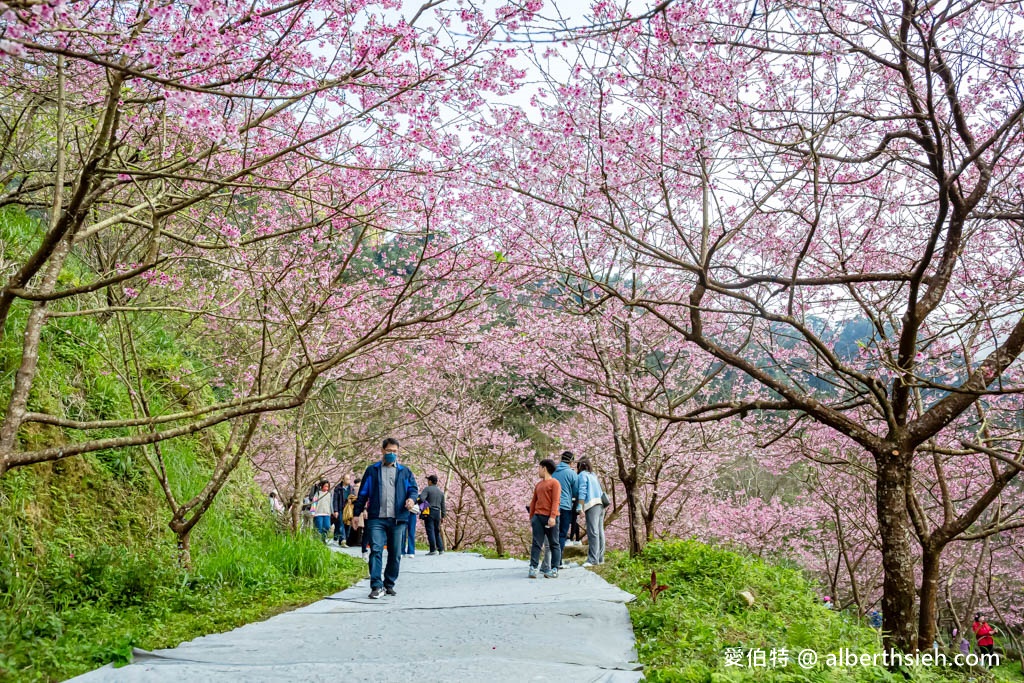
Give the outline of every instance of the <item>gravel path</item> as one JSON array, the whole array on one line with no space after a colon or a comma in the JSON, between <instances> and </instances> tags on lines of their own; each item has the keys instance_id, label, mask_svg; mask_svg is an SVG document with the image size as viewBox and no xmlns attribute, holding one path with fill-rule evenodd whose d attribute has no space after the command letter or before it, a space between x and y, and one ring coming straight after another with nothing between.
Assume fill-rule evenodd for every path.
<instances>
[{"instance_id":1,"label":"gravel path","mask_svg":"<svg viewBox=\"0 0 1024 683\"><path fill-rule=\"evenodd\" d=\"M526 563L518 560L489 560L473 554L447 553L440 556L403 559L395 596L369 601L368 579L347 590L306 607L225 633L201 637L172 649L149 652L137 651L134 664L115 670L108 666L72 680L85 682L108 681L340 681L487 681L535 681L628 683L642 679L626 604L633 597L581 567L561 571L558 579L526 579Z\"/></svg>"}]
</instances>

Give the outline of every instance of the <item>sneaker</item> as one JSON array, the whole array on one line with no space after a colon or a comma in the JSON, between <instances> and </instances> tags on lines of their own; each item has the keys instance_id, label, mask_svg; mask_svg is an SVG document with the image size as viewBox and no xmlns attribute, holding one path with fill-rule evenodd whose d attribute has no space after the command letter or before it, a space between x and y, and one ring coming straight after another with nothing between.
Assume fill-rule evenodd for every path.
<instances>
[{"instance_id":1,"label":"sneaker","mask_svg":"<svg viewBox=\"0 0 1024 683\"><path fill-rule=\"evenodd\" d=\"M427 553L427 556L435 556L439 554L435 551L431 551Z\"/></svg>"},{"instance_id":2,"label":"sneaker","mask_svg":"<svg viewBox=\"0 0 1024 683\"><path fill-rule=\"evenodd\" d=\"M545 578L554 579L558 577L558 573L555 569L544 574Z\"/></svg>"},{"instance_id":3,"label":"sneaker","mask_svg":"<svg viewBox=\"0 0 1024 683\"><path fill-rule=\"evenodd\" d=\"M589 562L584 562L581 566L585 568L594 566L596 566Z\"/></svg>"},{"instance_id":4,"label":"sneaker","mask_svg":"<svg viewBox=\"0 0 1024 683\"><path fill-rule=\"evenodd\" d=\"M570 568L569 565L564 562L559 565L559 569L568 569Z\"/></svg>"},{"instance_id":5,"label":"sneaker","mask_svg":"<svg viewBox=\"0 0 1024 683\"><path fill-rule=\"evenodd\" d=\"M387 596L396 596L397 594L393 587L389 587L384 589Z\"/></svg>"},{"instance_id":6,"label":"sneaker","mask_svg":"<svg viewBox=\"0 0 1024 683\"><path fill-rule=\"evenodd\" d=\"M440 555L444 554L445 551L441 550L439 550L438 553L438 555Z\"/></svg>"},{"instance_id":7,"label":"sneaker","mask_svg":"<svg viewBox=\"0 0 1024 683\"><path fill-rule=\"evenodd\" d=\"M375 588L371 590L369 595L369 599L379 599L384 591L380 588Z\"/></svg>"},{"instance_id":8,"label":"sneaker","mask_svg":"<svg viewBox=\"0 0 1024 683\"><path fill-rule=\"evenodd\" d=\"M528 578L532 579L536 579L538 575L538 573L536 569L532 568L530 568L528 572Z\"/></svg>"},{"instance_id":9,"label":"sneaker","mask_svg":"<svg viewBox=\"0 0 1024 683\"><path fill-rule=\"evenodd\" d=\"M341 548L347 548L348 546L346 542L340 541L338 543L338 547Z\"/></svg>"}]
</instances>

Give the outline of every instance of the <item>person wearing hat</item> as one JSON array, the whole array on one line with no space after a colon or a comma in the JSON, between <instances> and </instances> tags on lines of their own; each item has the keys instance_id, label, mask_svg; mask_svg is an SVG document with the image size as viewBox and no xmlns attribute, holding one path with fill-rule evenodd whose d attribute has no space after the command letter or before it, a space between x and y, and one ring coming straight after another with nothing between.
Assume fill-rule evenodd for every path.
<instances>
[{"instance_id":1,"label":"person wearing hat","mask_svg":"<svg viewBox=\"0 0 1024 683\"><path fill-rule=\"evenodd\" d=\"M561 492L559 504L559 534L560 558L564 552L570 529L578 505L579 489L578 475L572 468L574 454L567 450L561 454L560 461L552 475L554 479L558 481L561 488ZM564 564L559 568L565 568Z\"/></svg>"}]
</instances>

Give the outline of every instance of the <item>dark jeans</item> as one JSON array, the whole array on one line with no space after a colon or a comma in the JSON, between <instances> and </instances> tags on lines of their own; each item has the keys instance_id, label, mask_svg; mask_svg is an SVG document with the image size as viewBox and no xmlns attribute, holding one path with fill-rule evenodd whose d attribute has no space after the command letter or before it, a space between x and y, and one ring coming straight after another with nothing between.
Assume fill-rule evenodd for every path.
<instances>
[{"instance_id":1,"label":"dark jeans","mask_svg":"<svg viewBox=\"0 0 1024 683\"><path fill-rule=\"evenodd\" d=\"M408 521L406 525L407 533L406 545L404 552L410 555L415 555L415 549L416 523L417 513L409 513L408 517Z\"/></svg>"},{"instance_id":2,"label":"dark jeans","mask_svg":"<svg viewBox=\"0 0 1024 683\"><path fill-rule=\"evenodd\" d=\"M423 520L426 532L430 552L444 551L443 537L441 531L440 508L431 508L431 514Z\"/></svg>"},{"instance_id":3,"label":"dark jeans","mask_svg":"<svg viewBox=\"0 0 1024 683\"><path fill-rule=\"evenodd\" d=\"M571 524L568 539L572 541L576 542L581 540L581 529L579 523L579 519L577 515L573 515L571 519Z\"/></svg>"},{"instance_id":4,"label":"dark jeans","mask_svg":"<svg viewBox=\"0 0 1024 683\"><path fill-rule=\"evenodd\" d=\"M348 525L343 525L340 519L334 519L334 525L335 529L334 534L334 538L338 543L346 542L351 530Z\"/></svg>"},{"instance_id":5,"label":"dark jeans","mask_svg":"<svg viewBox=\"0 0 1024 683\"><path fill-rule=\"evenodd\" d=\"M549 517L542 515L534 515L531 520L532 532L532 541L530 565L531 569L535 569L540 565L543 544L546 538L551 549L551 569L556 571L561 563L561 550L556 536L558 525L547 527Z\"/></svg>"},{"instance_id":6,"label":"dark jeans","mask_svg":"<svg viewBox=\"0 0 1024 683\"><path fill-rule=\"evenodd\" d=\"M570 528L575 517L572 510L568 509L559 509L559 532L558 543L560 551L559 559L564 551ZM556 569L559 566L560 562L553 565Z\"/></svg>"},{"instance_id":7,"label":"dark jeans","mask_svg":"<svg viewBox=\"0 0 1024 683\"><path fill-rule=\"evenodd\" d=\"M371 549L369 560L369 568L371 583L371 588L389 588L394 586L399 576L400 559L403 548L407 526L405 520L398 521L394 518L366 520L367 525L365 537L369 536ZM386 543L388 550L388 557L386 565L383 569L383 581L382 577L383 551Z\"/></svg>"}]
</instances>

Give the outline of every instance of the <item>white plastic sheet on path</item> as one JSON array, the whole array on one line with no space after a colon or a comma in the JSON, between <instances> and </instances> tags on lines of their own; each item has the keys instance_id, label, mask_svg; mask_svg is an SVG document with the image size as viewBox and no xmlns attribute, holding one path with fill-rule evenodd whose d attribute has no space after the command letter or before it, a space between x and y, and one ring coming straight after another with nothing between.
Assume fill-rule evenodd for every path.
<instances>
[{"instance_id":1,"label":"white plastic sheet on path","mask_svg":"<svg viewBox=\"0 0 1024 683\"><path fill-rule=\"evenodd\" d=\"M84 682L217 681L372 681L376 682L427 681L473 682L526 681L629 683L642 680L626 603L634 598L582 567L562 570L557 579L526 579L527 564L518 560L488 560L473 554L447 553L431 557L421 554L403 561L395 595L369 601L369 580L317 603L224 633L198 638L172 649L149 652L136 650L134 664L118 669L107 666L72 680ZM357 550L339 550L357 556Z\"/></svg>"}]
</instances>

